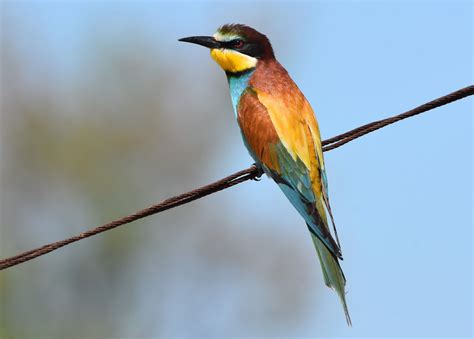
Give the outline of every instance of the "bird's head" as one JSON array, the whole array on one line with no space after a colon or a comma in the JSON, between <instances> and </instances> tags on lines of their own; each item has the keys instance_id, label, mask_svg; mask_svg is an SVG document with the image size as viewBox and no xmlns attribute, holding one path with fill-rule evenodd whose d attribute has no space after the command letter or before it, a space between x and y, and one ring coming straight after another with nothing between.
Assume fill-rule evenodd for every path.
<instances>
[{"instance_id":1,"label":"bird's head","mask_svg":"<svg viewBox=\"0 0 474 339\"><path fill-rule=\"evenodd\" d=\"M179 41L192 43L204 46L210 48L211 56L221 67L225 71L229 73L236 73L243 72L256 67L259 60L274 59L274 53L271 45L267 37L254 29L248 26L240 24L227 24L220 27L213 36L196 36L179 39Z\"/></svg>"}]
</instances>

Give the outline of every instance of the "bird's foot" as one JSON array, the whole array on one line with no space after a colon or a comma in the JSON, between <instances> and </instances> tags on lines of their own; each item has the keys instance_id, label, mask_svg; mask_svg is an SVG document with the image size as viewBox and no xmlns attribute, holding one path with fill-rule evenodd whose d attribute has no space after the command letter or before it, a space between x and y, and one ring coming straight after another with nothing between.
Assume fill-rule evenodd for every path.
<instances>
[{"instance_id":1,"label":"bird's foot","mask_svg":"<svg viewBox=\"0 0 474 339\"><path fill-rule=\"evenodd\" d=\"M256 173L255 178L254 176L253 180L258 181L260 181L263 174L265 173L261 164L255 163L253 165L256 169L257 172Z\"/></svg>"}]
</instances>

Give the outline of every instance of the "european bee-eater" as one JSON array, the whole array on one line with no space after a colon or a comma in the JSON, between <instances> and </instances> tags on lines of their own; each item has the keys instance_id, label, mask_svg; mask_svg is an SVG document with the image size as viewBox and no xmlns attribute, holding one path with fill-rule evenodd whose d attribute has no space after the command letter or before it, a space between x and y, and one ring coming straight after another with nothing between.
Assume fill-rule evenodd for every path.
<instances>
[{"instance_id":1,"label":"european bee-eater","mask_svg":"<svg viewBox=\"0 0 474 339\"><path fill-rule=\"evenodd\" d=\"M336 290L342 303L348 325L351 322L345 298L345 287L346 281L338 260L342 258L339 242L332 237L329 226L328 215L335 232L334 222L329 202L327 182L319 128L313 111L308 101L283 67L276 59L270 42L266 36L252 28L241 24L228 24L219 28L213 36L197 36L180 39L180 41L201 45L210 49L211 56L226 73L234 111L243 137L244 143L252 157L265 173L275 181L305 221L312 237L321 265L326 285Z\"/></svg>"}]
</instances>

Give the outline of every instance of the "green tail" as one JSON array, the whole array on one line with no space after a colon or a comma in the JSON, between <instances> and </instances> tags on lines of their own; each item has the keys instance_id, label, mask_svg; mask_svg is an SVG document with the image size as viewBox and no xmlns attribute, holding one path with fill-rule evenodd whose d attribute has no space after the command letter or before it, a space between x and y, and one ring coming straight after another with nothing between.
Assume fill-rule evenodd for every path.
<instances>
[{"instance_id":1,"label":"green tail","mask_svg":"<svg viewBox=\"0 0 474 339\"><path fill-rule=\"evenodd\" d=\"M325 282L327 286L335 290L339 296L343 307L348 325L352 326L351 320L348 309L345 297L345 288L346 280L337 258L329 251L322 241L310 232L319 258L324 276Z\"/></svg>"}]
</instances>

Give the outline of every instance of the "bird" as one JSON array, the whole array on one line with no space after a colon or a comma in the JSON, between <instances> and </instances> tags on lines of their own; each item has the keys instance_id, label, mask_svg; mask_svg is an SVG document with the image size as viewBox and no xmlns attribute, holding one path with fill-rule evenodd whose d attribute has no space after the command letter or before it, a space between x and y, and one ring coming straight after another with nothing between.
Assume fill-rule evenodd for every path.
<instances>
[{"instance_id":1,"label":"bird","mask_svg":"<svg viewBox=\"0 0 474 339\"><path fill-rule=\"evenodd\" d=\"M329 201L328 186L319 127L312 107L286 70L276 59L273 48L267 36L249 26L242 24L225 24L217 29L213 36L192 36L179 39L179 41L200 45L209 48L211 56L225 72L228 82L233 109L245 146L258 167L269 177L274 180L294 207L303 218L311 235L321 266L326 285L336 291L342 304L347 323L351 327L351 321L346 300L346 279L339 262L343 258ZM329 226L333 228L334 238Z\"/></svg>"}]
</instances>

